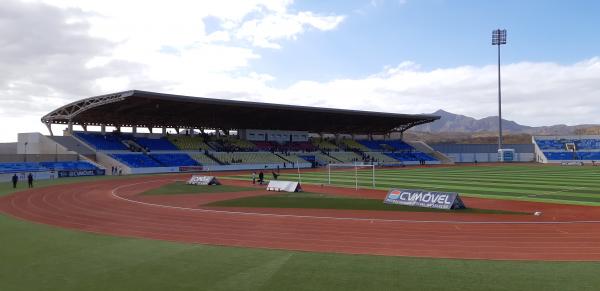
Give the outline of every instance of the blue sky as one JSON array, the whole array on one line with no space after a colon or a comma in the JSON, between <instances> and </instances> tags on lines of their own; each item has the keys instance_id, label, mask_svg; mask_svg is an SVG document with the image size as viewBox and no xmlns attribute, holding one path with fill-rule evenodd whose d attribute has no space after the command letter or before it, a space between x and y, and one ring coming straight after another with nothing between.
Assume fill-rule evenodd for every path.
<instances>
[{"instance_id":1,"label":"blue sky","mask_svg":"<svg viewBox=\"0 0 600 291\"><path fill-rule=\"evenodd\" d=\"M14 141L18 132L47 131L39 121L41 116L63 105L86 97L133 89L215 98L401 113L430 113L440 109L479 118L497 115L497 88L496 50L491 44L491 31L497 28L508 29L508 44L502 47L503 117L530 126L566 124L600 123L600 106L596 105L600 95L600 40L597 30L600 25L600 1L512 1L375 0L325 1L253 0L190 1L186 0L146 1L142 10L139 0L3 0L0 9L0 34L5 45L0 45L0 141Z\"/></svg>"},{"instance_id":2,"label":"blue sky","mask_svg":"<svg viewBox=\"0 0 600 291\"><path fill-rule=\"evenodd\" d=\"M380 71L383 67L411 60L421 65L423 69L446 68L467 65L477 66L496 63L496 51L491 44L491 31L498 27L508 29L508 44L503 47L503 62L510 63L525 61L536 62L552 62L567 64L596 56L600 50L600 38L597 30L600 25L600 1L472 1L411 0L405 1L305 1L294 3L292 10L310 10L326 14L332 11L349 16L335 31L313 32L295 40L286 40L281 50L261 49L261 58L253 62L253 67L277 76L276 86L285 86L299 79L314 79L322 81L343 77L359 77Z\"/></svg>"}]
</instances>

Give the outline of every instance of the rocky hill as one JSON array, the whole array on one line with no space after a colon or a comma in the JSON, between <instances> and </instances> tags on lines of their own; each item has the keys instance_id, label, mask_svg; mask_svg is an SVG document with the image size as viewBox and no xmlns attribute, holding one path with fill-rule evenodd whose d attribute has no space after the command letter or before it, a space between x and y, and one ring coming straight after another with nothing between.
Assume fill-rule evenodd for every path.
<instances>
[{"instance_id":1,"label":"rocky hill","mask_svg":"<svg viewBox=\"0 0 600 291\"><path fill-rule=\"evenodd\" d=\"M474 133L497 132L498 128L498 120L497 116L492 116L480 119L477 119L463 115L455 114L443 110L439 110L431 114L442 116L441 119L431 123L418 126L410 130L413 131L435 133ZM591 129L600 127L599 125L593 125L589 124L570 126L562 124L549 126L533 127L519 124L513 121L503 119L503 130L507 134L551 135L564 135L577 134L577 132L587 132L587 129Z\"/></svg>"}]
</instances>

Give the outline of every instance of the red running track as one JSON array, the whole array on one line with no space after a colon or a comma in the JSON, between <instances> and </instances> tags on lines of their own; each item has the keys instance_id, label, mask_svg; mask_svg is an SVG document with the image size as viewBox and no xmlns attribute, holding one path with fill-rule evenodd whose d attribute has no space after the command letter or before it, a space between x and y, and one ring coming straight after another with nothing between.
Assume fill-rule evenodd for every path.
<instances>
[{"instance_id":1,"label":"red running track","mask_svg":"<svg viewBox=\"0 0 600 291\"><path fill-rule=\"evenodd\" d=\"M600 261L600 208L552 204L465 198L468 206L533 212L543 211L543 216L523 215L490 215L472 214L291 209L261 209L241 208L231 211L224 208L203 208L200 204L220 199L265 194L264 190L246 192L193 195L176 195L180 198L135 195L172 181L178 177L168 176L82 183L65 186L56 186L20 192L0 198L0 212L22 219L73 229L96 233L193 243L246 247L339 253L446 258L515 260ZM304 186L308 191L383 198L385 192L369 190L357 192L348 189L313 186ZM225 182L236 184L248 182Z\"/></svg>"}]
</instances>

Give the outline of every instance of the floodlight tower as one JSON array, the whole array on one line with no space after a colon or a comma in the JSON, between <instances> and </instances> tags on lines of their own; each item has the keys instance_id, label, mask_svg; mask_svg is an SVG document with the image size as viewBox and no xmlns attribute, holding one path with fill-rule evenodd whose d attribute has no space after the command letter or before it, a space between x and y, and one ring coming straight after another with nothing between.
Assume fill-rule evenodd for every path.
<instances>
[{"instance_id":1,"label":"floodlight tower","mask_svg":"<svg viewBox=\"0 0 600 291\"><path fill-rule=\"evenodd\" d=\"M501 72L500 68L501 62L500 46L506 44L506 29L498 29L493 31L492 36L492 45L496 45L498 49L498 111L499 129L498 146L498 150L501 150L503 141L502 136L502 121L501 98Z\"/></svg>"}]
</instances>

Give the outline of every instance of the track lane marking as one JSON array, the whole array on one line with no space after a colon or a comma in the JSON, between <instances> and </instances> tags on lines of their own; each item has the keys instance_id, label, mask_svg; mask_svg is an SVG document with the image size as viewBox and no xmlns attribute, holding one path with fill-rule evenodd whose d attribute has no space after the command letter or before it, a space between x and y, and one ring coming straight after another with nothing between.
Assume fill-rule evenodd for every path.
<instances>
[{"instance_id":1,"label":"track lane marking","mask_svg":"<svg viewBox=\"0 0 600 291\"><path fill-rule=\"evenodd\" d=\"M300 218L326 220L339 220L373 222L419 223L463 224L599 224L600 220L585 220L563 221L466 221L444 220L420 220L398 219L365 218L349 217L314 216L306 215L282 214L250 212L219 210L200 208L192 208L157 204L129 199L118 195L117 192L123 188L160 181L174 181L171 179L164 179L160 180L154 180L122 185L116 187L111 190L111 196L118 199L133 203L149 206L200 212L211 213L216 213L236 215L243 215L269 217L292 218Z\"/></svg>"}]
</instances>

